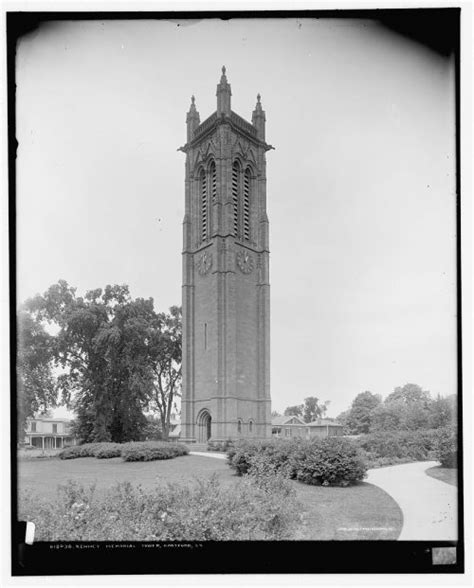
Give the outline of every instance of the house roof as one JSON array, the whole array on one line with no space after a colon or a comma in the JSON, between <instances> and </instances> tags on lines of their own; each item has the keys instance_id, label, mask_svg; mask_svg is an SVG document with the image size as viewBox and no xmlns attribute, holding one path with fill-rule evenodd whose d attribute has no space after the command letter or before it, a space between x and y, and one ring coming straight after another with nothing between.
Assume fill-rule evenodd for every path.
<instances>
[{"instance_id":1,"label":"house roof","mask_svg":"<svg viewBox=\"0 0 474 588\"><path fill-rule=\"evenodd\" d=\"M306 424L308 425L306 426L338 426L342 427L343 425L337 421L330 419L316 419L316 420Z\"/></svg>"},{"instance_id":2,"label":"house roof","mask_svg":"<svg viewBox=\"0 0 474 588\"><path fill-rule=\"evenodd\" d=\"M31 421L50 422L55 422L70 423L71 421L70 419L64 418L59 418L39 417L29 417L28 416L27 421Z\"/></svg>"},{"instance_id":3,"label":"house roof","mask_svg":"<svg viewBox=\"0 0 474 588\"><path fill-rule=\"evenodd\" d=\"M290 420L295 419L298 421L297 425L305 425L304 421L299 417L294 415L286 415L288 416L283 416L273 417L271 423L274 426L290 424L293 424L288 421L292 421Z\"/></svg>"}]
</instances>

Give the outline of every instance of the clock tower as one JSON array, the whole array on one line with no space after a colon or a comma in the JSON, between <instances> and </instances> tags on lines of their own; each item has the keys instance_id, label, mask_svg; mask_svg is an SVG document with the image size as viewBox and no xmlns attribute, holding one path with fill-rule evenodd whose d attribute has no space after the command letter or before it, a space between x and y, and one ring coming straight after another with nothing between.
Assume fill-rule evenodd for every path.
<instances>
[{"instance_id":1,"label":"clock tower","mask_svg":"<svg viewBox=\"0 0 474 588\"><path fill-rule=\"evenodd\" d=\"M269 241L266 205L266 151L273 148L265 142L265 115L258 94L251 124L231 110L231 88L223 66L220 82L217 86L217 110L201 123L193 96L187 118L187 143L179 149L186 154L185 175L185 212L183 224L183 333L182 360L183 378L181 439L186 442L220 441L244 437L265 438L271 435L269 320Z\"/></svg>"}]
</instances>

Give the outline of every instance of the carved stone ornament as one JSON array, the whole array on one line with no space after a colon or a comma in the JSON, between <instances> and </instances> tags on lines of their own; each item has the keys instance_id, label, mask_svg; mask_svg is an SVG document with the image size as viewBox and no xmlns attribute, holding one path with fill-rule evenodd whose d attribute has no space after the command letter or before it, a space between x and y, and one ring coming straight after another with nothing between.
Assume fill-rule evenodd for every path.
<instances>
[{"instance_id":1,"label":"carved stone ornament","mask_svg":"<svg viewBox=\"0 0 474 588\"><path fill-rule=\"evenodd\" d=\"M245 274L249 274L253 271L254 267L254 260L252 256L246 251L239 251L236 255L236 261L237 265L241 271Z\"/></svg>"},{"instance_id":2,"label":"carved stone ornament","mask_svg":"<svg viewBox=\"0 0 474 588\"><path fill-rule=\"evenodd\" d=\"M206 275L210 270L212 266L212 253L207 251L205 251L199 256L198 263L198 271L200 275Z\"/></svg>"}]
</instances>

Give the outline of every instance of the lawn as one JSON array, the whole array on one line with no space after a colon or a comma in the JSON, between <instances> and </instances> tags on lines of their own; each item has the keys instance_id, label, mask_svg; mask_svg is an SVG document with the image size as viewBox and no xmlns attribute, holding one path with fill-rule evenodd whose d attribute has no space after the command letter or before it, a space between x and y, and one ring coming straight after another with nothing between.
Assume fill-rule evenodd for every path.
<instances>
[{"instance_id":1,"label":"lawn","mask_svg":"<svg viewBox=\"0 0 474 588\"><path fill-rule=\"evenodd\" d=\"M425 471L426 474L431 477L457 487L457 468L445 468L441 466L435 466L430 468Z\"/></svg>"},{"instance_id":2,"label":"lawn","mask_svg":"<svg viewBox=\"0 0 474 588\"><path fill-rule=\"evenodd\" d=\"M82 458L64 461L55 458L44 460L19 460L18 465L18 492L27 491L48 499L54 498L58 485L72 479L84 485L95 483L97 493L124 480L140 485L145 489L161 484L174 483L183 484L192 482L196 477L206 478L215 473L220 483L232 487L239 478L230 470L225 461L209 457L189 455L169 460L146 462L124 462L119 458L100 460L93 458ZM363 482L348 488L310 486L293 481L298 501L302 504L304 522L295 538L299 540L393 540L398 538L403 522L401 510L393 499L378 487Z\"/></svg>"}]
</instances>

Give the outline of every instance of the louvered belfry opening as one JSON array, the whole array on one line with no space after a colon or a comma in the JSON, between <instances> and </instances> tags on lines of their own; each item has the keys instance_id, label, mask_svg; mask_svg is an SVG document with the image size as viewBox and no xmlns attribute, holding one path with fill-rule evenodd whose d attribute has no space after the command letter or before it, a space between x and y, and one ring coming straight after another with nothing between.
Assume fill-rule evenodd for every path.
<instances>
[{"instance_id":1,"label":"louvered belfry opening","mask_svg":"<svg viewBox=\"0 0 474 588\"><path fill-rule=\"evenodd\" d=\"M247 168L244 175L244 182L243 205L243 236L245 240L250 240L250 190L251 178L250 169Z\"/></svg>"},{"instance_id":2,"label":"louvered belfry opening","mask_svg":"<svg viewBox=\"0 0 474 588\"><path fill-rule=\"evenodd\" d=\"M203 169L200 174L200 183L201 205L201 241L206 241L208 237L208 221L207 182L206 172Z\"/></svg>"},{"instance_id":3,"label":"louvered belfry opening","mask_svg":"<svg viewBox=\"0 0 474 588\"><path fill-rule=\"evenodd\" d=\"M211 164L210 168L211 184L211 191L212 203L215 203L217 199L217 179L216 166L214 160Z\"/></svg>"},{"instance_id":4,"label":"louvered belfry opening","mask_svg":"<svg viewBox=\"0 0 474 588\"><path fill-rule=\"evenodd\" d=\"M238 238L240 237L240 174L240 167L238 162L234 162L232 169L232 196L234 212L234 219L233 226L234 236Z\"/></svg>"}]
</instances>

